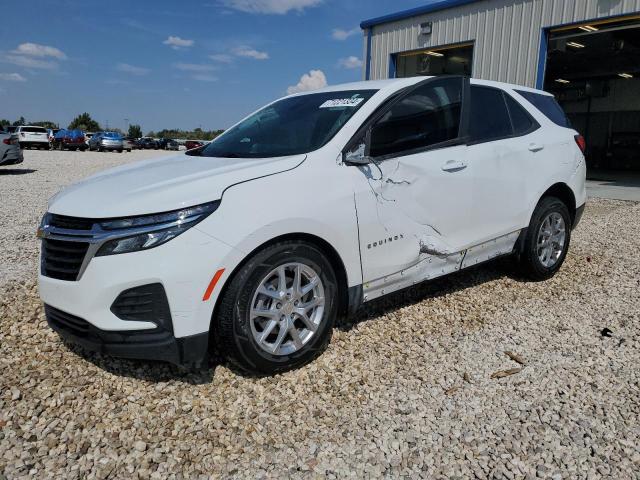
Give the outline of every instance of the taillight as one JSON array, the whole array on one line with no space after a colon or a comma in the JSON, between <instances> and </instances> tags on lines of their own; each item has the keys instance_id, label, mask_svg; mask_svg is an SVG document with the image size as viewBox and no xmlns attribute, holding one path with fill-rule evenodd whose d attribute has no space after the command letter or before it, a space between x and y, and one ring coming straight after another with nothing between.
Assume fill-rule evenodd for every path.
<instances>
[{"instance_id":1,"label":"taillight","mask_svg":"<svg viewBox=\"0 0 640 480\"><path fill-rule=\"evenodd\" d=\"M583 136L581 135L575 135L575 139L576 143L584 155L586 148L586 142Z\"/></svg>"},{"instance_id":2,"label":"taillight","mask_svg":"<svg viewBox=\"0 0 640 480\"><path fill-rule=\"evenodd\" d=\"M12 144L11 139L5 139L7 138L3 139L3 143L7 145L11 145Z\"/></svg>"}]
</instances>

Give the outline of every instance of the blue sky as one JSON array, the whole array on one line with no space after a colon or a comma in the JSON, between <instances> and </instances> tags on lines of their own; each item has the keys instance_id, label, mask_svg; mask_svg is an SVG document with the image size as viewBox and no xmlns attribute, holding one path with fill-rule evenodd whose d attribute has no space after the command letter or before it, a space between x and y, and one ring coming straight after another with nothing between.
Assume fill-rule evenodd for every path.
<instances>
[{"instance_id":1,"label":"blue sky","mask_svg":"<svg viewBox=\"0 0 640 480\"><path fill-rule=\"evenodd\" d=\"M429 3L425 0L197 0L178 2L174 0L132 1L32 0L16 4L4 18L0 36L0 118L17 119L21 114L30 121L51 120L65 126L76 114L87 111L103 125L125 128L125 120L141 124L145 132L166 127L215 129L227 127L262 104L296 89L309 88L323 83L334 84L362 79L363 36L358 26L361 20Z\"/></svg>"}]
</instances>

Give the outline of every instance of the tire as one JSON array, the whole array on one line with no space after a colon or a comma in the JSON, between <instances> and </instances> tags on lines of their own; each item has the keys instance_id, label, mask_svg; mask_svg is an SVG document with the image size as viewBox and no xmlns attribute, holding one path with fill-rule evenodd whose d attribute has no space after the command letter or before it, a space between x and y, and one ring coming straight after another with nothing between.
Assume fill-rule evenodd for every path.
<instances>
[{"instance_id":1,"label":"tire","mask_svg":"<svg viewBox=\"0 0 640 480\"><path fill-rule=\"evenodd\" d=\"M220 354L239 369L250 374L269 375L297 368L311 361L324 351L329 342L337 313L337 282L334 270L322 251L312 244L296 241L283 241L267 247L250 258L234 275L225 288L212 323L212 332ZM302 297L295 294L290 298L284 297L280 300L257 292L258 288L270 280L276 284L279 275L273 271L280 267L285 267L287 288L292 291L296 265L299 265L302 289L313 287L311 291ZM314 299L319 300L324 298L324 304L308 308L306 317L314 326L314 332L292 309L301 310L300 305L304 303L313 304ZM259 306L264 311L270 313L269 317L251 317L252 306ZM265 333L270 324L271 330L261 347L257 337ZM291 328L297 331L298 346L290 334ZM321 281L314 286L308 281L315 275ZM277 350L267 351L268 346L281 345ZM282 305L282 311L276 308Z\"/></svg>"},{"instance_id":2,"label":"tire","mask_svg":"<svg viewBox=\"0 0 640 480\"><path fill-rule=\"evenodd\" d=\"M565 203L555 197L544 197L539 202L534 212L529 226L524 237L523 248L519 256L519 265L521 273L531 280L539 281L551 278L561 267L565 259L570 243L572 221L569 211ZM562 226L564 235L561 247L558 241L560 237L560 233L553 233L547 243L543 243L549 234L544 232L555 232ZM542 244L551 246L551 250L546 250L549 255L545 256L545 251ZM550 223L544 224L549 219Z\"/></svg>"}]
</instances>

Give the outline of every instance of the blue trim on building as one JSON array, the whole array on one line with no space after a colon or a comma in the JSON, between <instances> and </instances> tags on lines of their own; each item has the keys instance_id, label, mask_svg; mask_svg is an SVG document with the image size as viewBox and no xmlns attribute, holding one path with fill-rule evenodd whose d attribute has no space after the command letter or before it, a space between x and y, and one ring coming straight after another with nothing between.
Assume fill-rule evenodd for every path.
<instances>
[{"instance_id":1,"label":"blue trim on building","mask_svg":"<svg viewBox=\"0 0 640 480\"><path fill-rule=\"evenodd\" d=\"M365 80L370 80L371 60L371 52L372 34L372 30L370 27L367 32L367 38L366 57L366 61Z\"/></svg>"},{"instance_id":2,"label":"blue trim on building","mask_svg":"<svg viewBox=\"0 0 640 480\"><path fill-rule=\"evenodd\" d=\"M378 25L408 18L436 11L460 6L480 1L482 0L438 0L432 2L427 5L386 15L363 21L360 25L361 29L371 28L372 27Z\"/></svg>"},{"instance_id":3,"label":"blue trim on building","mask_svg":"<svg viewBox=\"0 0 640 480\"><path fill-rule=\"evenodd\" d=\"M395 54L390 54L389 59L389 63L388 78L391 79L396 78L396 69L397 55Z\"/></svg>"},{"instance_id":4,"label":"blue trim on building","mask_svg":"<svg viewBox=\"0 0 640 480\"><path fill-rule=\"evenodd\" d=\"M540 39L538 61L536 79L536 89L543 89L547 57L548 39L548 28L542 28L540 34Z\"/></svg>"},{"instance_id":5,"label":"blue trim on building","mask_svg":"<svg viewBox=\"0 0 640 480\"><path fill-rule=\"evenodd\" d=\"M600 22L604 20L617 19L623 20L628 17L632 17L638 14L633 12L631 13L619 14L601 17L597 17L589 19L550 26L541 28L541 32L536 80L536 89L543 89L545 77L549 32L556 29L560 28L583 25L587 24Z\"/></svg>"}]
</instances>

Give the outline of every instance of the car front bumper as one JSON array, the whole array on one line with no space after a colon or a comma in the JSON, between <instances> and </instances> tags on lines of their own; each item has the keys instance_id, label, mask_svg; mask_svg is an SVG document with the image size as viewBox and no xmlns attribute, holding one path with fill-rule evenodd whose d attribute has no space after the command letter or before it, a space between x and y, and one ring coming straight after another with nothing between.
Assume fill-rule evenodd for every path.
<instances>
[{"instance_id":1,"label":"car front bumper","mask_svg":"<svg viewBox=\"0 0 640 480\"><path fill-rule=\"evenodd\" d=\"M90 350L128 358L163 360L180 365L199 365L205 360L206 349L202 346L208 336L216 299L228 275L244 256L240 252L194 228L161 246L144 251L92 258L79 280L73 281L61 280L38 274L40 297L49 310L54 309L79 319L87 331L86 335L49 321L51 327L63 337ZM170 312L171 328L159 330L160 322L129 320L122 319L113 312L114 302L125 290L160 283L164 289ZM226 268L209 298L204 295L215 273L222 268Z\"/></svg>"},{"instance_id":2,"label":"car front bumper","mask_svg":"<svg viewBox=\"0 0 640 480\"><path fill-rule=\"evenodd\" d=\"M85 320L45 304L45 314L49 326L68 342L78 345L87 351L109 355L120 358L164 361L187 368L198 368L202 366L207 358L208 346L208 332L180 338L176 338L172 333L165 330L155 329L147 331L120 331L114 332L99 329Z\"/></svg>"}]
</instances>

